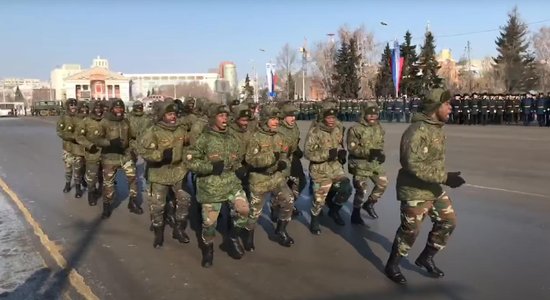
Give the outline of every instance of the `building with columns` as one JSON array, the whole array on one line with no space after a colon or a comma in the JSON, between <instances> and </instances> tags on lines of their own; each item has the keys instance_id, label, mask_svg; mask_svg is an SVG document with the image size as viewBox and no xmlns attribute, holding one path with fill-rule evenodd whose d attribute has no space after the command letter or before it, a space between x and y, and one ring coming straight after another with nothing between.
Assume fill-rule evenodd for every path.
<instances>
[{"instance_id":1,"label":"building with columns","mask_svg":"<svg viewBox=\"0 0 550 300\"><path fill-rule=\"evenodd\" d=\"M69 76L64 79L65 94L67 98L75 98L81 100L100 99L119 98L126 102L130 100L130 80L120 74L109 70L109 64L107 60L97 57L93 62L91 68Z\"/></svg>"}]
</instances>

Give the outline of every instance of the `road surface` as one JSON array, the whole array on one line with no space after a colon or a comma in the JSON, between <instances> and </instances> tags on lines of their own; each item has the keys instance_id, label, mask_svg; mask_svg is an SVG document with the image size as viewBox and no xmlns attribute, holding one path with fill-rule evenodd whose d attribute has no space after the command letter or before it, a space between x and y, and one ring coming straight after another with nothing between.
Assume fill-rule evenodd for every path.
<instances>
[{"instance_id":1,"label":"road surface","mask_svg":"<svg viewBox=\"0 0 550 300\"><path fill-rule=\"evenodd\" d=\"M0 119L0 176L19 197L48 237L58 246L69 265L82 275L87 286L101 299L392 299L550 299L550 238L550 158L550 130L546 128L459 126L447 126L447 165L449 171L461 171L469 185L450 191L458 218L458 226L447 247L435 260L447 275L441 279L431 279L412 263L423 247L431 224L426 219L421 233L402 269L409 282L407 287L397 286L384 276L383 270L399 220L399 204L395 199L395 178L399 167L398 144L406 124L384 124L386 131L386 169L391 184L376 208L381 219L371 220L364 214L368 227L351 226L339 227L326 217L322 221L322 235L313 237L308 230L309 215L302 216L289 224L289 232L297 242L292 248L284 248L268 239L275 229L264 215L256 235L257 250L236 261L220 250L221 236L216 239L214 266L208 270L200 267L201 254L194 233L190 244L182 245L173 240L168 229L163 249L153 249L148 214L139 216L129 213L126 207L128 193L122 178L118 181L121 203L109 220L100 221L101 205L88 207L86 197L74 199L74 190L69 194L61 193L64 182L60 140L56 137L54 119L19 118L15 119ZM309 199L302 197L297 205L305 212L309 207ZM349 222L350 201L342 213ZM303 142L308 124L301 121ZM65 275L58 284L71 286Z\"/></svg>"}]
</instances>

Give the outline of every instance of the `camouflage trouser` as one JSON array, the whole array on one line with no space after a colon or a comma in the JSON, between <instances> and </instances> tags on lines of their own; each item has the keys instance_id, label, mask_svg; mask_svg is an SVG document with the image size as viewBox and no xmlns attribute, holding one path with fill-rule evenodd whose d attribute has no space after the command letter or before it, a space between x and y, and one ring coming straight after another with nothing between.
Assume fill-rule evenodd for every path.
<instances>
[{"instance_id":1,"label":"camouflage trouser","mask_svg":"<svg viewBox=\"0 0 550 300\"><path fill-rule=\"evenodd\" d=\"M294 197L294 201L295 201L299 198L300 192L300 179L296 177L290 176L287 182L287 184Z\"/></svg>"},{"instance_id":2,"label":"camouflage trouser","mask_svg":"<svg viewBox=\"0 0 550 300\"><path fill-rule=\"evenodd\" d=\"M376 203L381 197L385 191L388 184L388 178L384 175L376 175L376 174L370 177L356 176L353 177L353 185L355 189L355 194L353 204L353 206L357 208L367 201L366 197L368 189L368 180L370 179L374 184L373 190L371 192L368 198L368 201Z\"/></svg>"},{"instance_id":3,"label":"camouflage trouser","mask_svg":"<svg viewBox=\"0 0 550 300\"><path fill-rule=\"evenodd\" d=\"M251 184L251 188L250 209L247 229L252 230L255 226L260 216L261 216L266 196L271 194L272 198L272 207L279 207L279 214L278 218L283 221L289 221L291 220L294 202L294 199L291 191L285 182L283 182L276 188L270 191L266 191L261 189L257 189Z\"/></svg>"},{"instance_id":4,"label":"camouflage trouser","mask_svg":"<svg viewBox=\"0 0 550 300\"><path fill-rule=\"evenodd\" d=\"M129 197L137 197L136 170L136 168L131 159L122 164L108 164L102 163L103 169L104 186L103 189L103 201L106 203L112 203L115 190L114 183L117 171L122 168L127 178L129 187Z\"/></svg>"},{"instance_id":5,"label":"camouflage trouser","mask_svg":"<svg viewBox=\"0 0 550 300\"><path fill-rule=\"evenodd\" d=\"M183 188L183 181L179 181L174 185L164 185L156 183L149 183L147 193L148 198L152 225L156 227L161 227L164 223L164 212L169 190L173 191L175 195L175 202L176 208L175 215L176 221L185 221L188 217L191 200L191 196Z\"/></svg>"},{"instance_id":6,"label":"camouflage trouser","mask_svg":"<svg viewBox=\"0 0 550 300\"><path fill-rule=\"evenodd\" d=\"M338 180L334 182L329 181L323 182L313 182L313 191L314 195L312 203L311 214L316 216L319 215L325 204L326 197L333 188L334 194L334 199L328 199L333 204L338 206L342 206L346 202L350 196L352 192L352 187L349 178L343 177Z\"/></svg>"},{"instance_id":7,"label":"camouflage trouser","mask_svg":"<svg viewBox=\"0 0 550 300\"><path fill-rule=\"evenodd\" d=\"M86 176L85 174L86 181L88 185L89 190L94 190L96 189L96 185L99 184L99 188L101 188L103 184L103 178L101 162L99 161L86 161Z\"/></svg>"},{"instance_id":8,"label":"camouflage trouser","mask_svg":"<svg viewBox=\"0 0 550 300\"><path fill-rule=\"evenodd\" d=\"M208 244L212 243L215 236L217 221L223 202L216 203L201 203L202 213L202 237L203 243ZM229 204L231 213L231 218L233 222L233 226L240 228L244 228L247 224L249 211L249 205L244 192L245 191L239 190L236 194L232 196L227 200Z\"/></svg>"},{"instance_id":9,"label":"camouflage trouser","mask_svg":"<svg viewBox=\"0 0 550 300\"><path fill-rule=\"evenodd\" d=\"M397 231L394 242L398 247L400 256L407 256L408 252L413 245L419 233L422 222L427 214L431 219L433 226L428 237L427 245L440 250L445 247L449 238L456 226L456 216L452 206L451 201L448 195L445 193L438 198L432 201L405 201L401 202L401 224Z\"/></svg>"},{"instance_id":10,"label":"camouflage trouser","mask_svg":"<svg viewBox=\"0 0 550 300\"><path fill-rule=\"evenodd\" d=\"M66 182L70 182L73 177L73 179L75 184L81 184L82 180L83 173L85 160L83 156L77 156L68 152L64 150L63 153L63 157L65 172L65 178Z\"/></svg>"}]
</instances>

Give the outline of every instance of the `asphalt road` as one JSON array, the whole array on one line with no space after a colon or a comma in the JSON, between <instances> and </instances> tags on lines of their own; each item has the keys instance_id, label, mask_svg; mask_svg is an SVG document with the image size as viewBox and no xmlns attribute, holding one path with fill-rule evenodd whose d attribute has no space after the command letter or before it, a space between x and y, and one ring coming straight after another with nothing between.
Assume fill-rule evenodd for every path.
<instances>
[{"instance_id":1,"label":"asphalt road","mask_svg":"<svg viewBox=\"0 0 550 300\"><path fill-rule=\"evenodd\" d=\"M77 199L61 192L64 182L61 148L52 120L21 119L0 119L0 176L19 196L48 236L60 246L64 257L84 278L95 294L102 299L406 299L550 299L550 238L550 186L550 128L447 126L447 163L449 171L461 171L469 185L450 191L458 218L458 226L447 248L436 257L436 263L447 273L443 279L431 279L412 263L423 247L431 224L426 220L421 234L402 269L409 282L407 287L396 286L383 275L383 269L399 221L399 204L395 199L394 183L398 168L398 144L406 124L386 124L386 168L391 184L376 208L381 219L372 220L365 216L368 226L362 227L352 226L338 227L328 218L323 219L321 236L312 236L308 230L309 216L301 216L289 225L289 232L297 242L292 248L284 248L268 239L274 229L264 216L256 237L257 251L245 255L241 261L233 260L219 248L221 235L216 240L214 266L209 270L200 267L200 251L194 234L190 244L182 245L171 239L170 232L166 232L167 241L162 249L153 249L148 214L139 216L131 214L126 210L127 192L123 178L119 179L121 203L109 220L100 221L100 206L88 207L85 197ZM309 208L308 198L300 198L298 206L305 211ZM303 141L308 123L301 123ZM349 220L349 202L343 215Z\"/></svg>"}]
</instances>

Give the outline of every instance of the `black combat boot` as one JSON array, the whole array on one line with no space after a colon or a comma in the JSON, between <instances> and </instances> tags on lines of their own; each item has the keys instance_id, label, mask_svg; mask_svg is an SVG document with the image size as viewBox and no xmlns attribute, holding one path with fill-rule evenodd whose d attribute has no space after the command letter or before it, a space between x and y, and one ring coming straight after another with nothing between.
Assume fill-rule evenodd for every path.
<instances>
[{"instance_id":1,"label":"black combat boot","mask_svg":"<svg viewBox=\"0 0 550 300\"><path fill-rule=\"evenodd\" d=\"M351 222L352 224L361 225L365 225L365 223L361 216L361 208L358 208L354 207L351 216Z\"/></svg>"},{"instance_id":2,"label":"black combat boot","mask_svg":"<svg viewBox=\"0 0 550 300\"><path fill-rule=\"evenodd\" d=\"M132 213L140 215L143 214L143 209L138 205L136 197L131 197L129 198L128 207L129 211Z\"/></svg>"},{"instance_id":3,"label":"black combat boot","mask_svg":"<svg viewBox=\"0 0 550 300\"><path fill-rule=\"evenodd\" d=\"M342 206L334 204L330 204L329 209L328 216L333 219L336 224L340 226L344 226L345 224L344 220L341 217L339 212L342 207Z\"/></svg>"},{"instance_id":4,"label":"black combat boot","mask_svg":"<svg viewBox=\"0 0 550 300\"><path fill-rule=\"evenodd\" d=\"M210 244L203 244L201 247L202 257L201 266L205 268L210 268L213 264L213 251L214 253L213 247L213 243L208 243Z\"/></svg>"},{"instance_id":5,"label":"black combat boot","mask_svg":"<svg viewBox=\"0 0 550 300\"><path fill-rule=\"evenodd\" d=\"M173 228L176 226L175 211L175 204L173 201L169 200L165 205L165 213L164 211L165 216L164 216L166 224L171 227Z\"/></svg>"},{"instance_id":6,"label":"black combat boot","mask_svg":"<svg viewBox=\"0 0 550 300\"><path fill-rule=\"evenodd\" d=\"M320 235L321 233L320 225L319 220L319 216L316 216L312 214L311 217L310 228L309 228L311 233L315 235Z\"/></svg>"},{"instance_id":7,"label":"black combat boot","mask_svg":"<svg viewBox=\"0 0 550 300\"><path fill-rule=\"evenodd\" d=\"M153 226L154 236L153 248L159 248L163 246L164 238L164 224L160 226Z\"/></svg>"},{"instance_id":8,"label":"black combat boot","mask_svg":"<svg viewBox=\"0 0 550 300\"><path fill-rule=\"evenodd\" d=\"M286 230L287 224L290 222L288 221L277 220L277 226L275 231L276 237L277 235L277 240L279 244L285 247L290 247L294 242L293 238L289 236L289 235Z\"/></svg>"},{"instance_id":9,"label":"black combat boot","mask_svg":"<svg viewBox=\"0 0 550 300\"><path fill-rule=\"evenodd\" d=\"M187 226L188 222L186 218L185 220L177 221L173 229L172 237L177 240L181 243L189 243L190 241L189 237L186 233L185 230Z\"/></svg>"},{"instance_id":10,"label":"black combat boot","mask_svg":"<svg viewBox=\"0 0 550 300\"><path fill-rule=\"evenodd\" d=\"M427 245L426 246L418 258L416 259L415 264L420 267L424 267L432 277L439 278L444 276L444 272L437 267L434 262L433 259L434 255L439 251L435 248Z\"/></svg>"},{"instance_id":11,"label":"black combat boot","mask_svg":"<svg viewBox=\"0 0 550 300\"><path fill-rule=\"evenodd\" d=\"M373 201L369 198L362 206L362 207L373 219L377 219L379 217L374 209L374 204L377 203Z\"/></svg>"},{"instance_id":12,"label":"black combat boot","mask_svg":"<svg viewBox=\"0 0 550 300\"><path fill-rule=\"evenodd\" d=\"M88 190L88 196L87 194L88 200L88 202L90 206L96 206L98 198L97 192L92 186L92 188Z\"/></svg>"},{"instance_id":13,"label":"black combat boot","mask_svg":"<svg viewBox=\"0 0 550 300\"><path fill-rule=\"evenodd\" d=\"M401 272L399 266L400 261L402 258L398 251L397 245L394 242L390 256L385 267L385 273L388 278L394 282L400 284L406 284L407 280Z\"/></svg>"},{"instance_id":14,"label":"black combat boot","mask_svg":"<svg viewBox=\"0 0 550 300\"><path fill-rule=\"evenodd\" d=\"M110 217L112 212L112 208L110 203L103 202L103 211L101 217L102 219L106 219Z\"/></svg>"},{"instance_id":15,"label":"black combat boot","mask_svg":"<svg viewBox=\"0 0 550 300\"><path fill-rule=\"evenodd\" d=\"M227 253L228 251L229 256L235 259L240 259L242 258L244 254L244 250L239 239L239 236L241 232L241 228L239 228L233 225L230 230L229 235L226 241Z\"/></svg>"},{"instance_id":16,"label":"black combat boot","mask_svg":"<svg viewBox=\"0 0 550 300\"><path fill-rule=\"evenodd\" d=\"M245 250L250 252L254 252L255 248L254 241L254 229L250 230L244 229L243 232L243 245Z\"/></svg>"},{"instance_id":17,"label":"black combat boot","mask_svg":"<svg viewBox=\"0 0 550 300\"><path fill-rule=\"evenodd\" d=\"M63 189L63 193L67 193L70 192L71 188L71 184L70 182L66 182L64 187Z\"/></svg>"},{"instance_id":18,"label":"black combat boot","mask_svg":"<svg viewBox=\"0 0 550 300\"><path fill-rule=\"evenodd\" d=\"M273 223L276 223L278 220L279 211L279 207L277 206L272 206L271 209L270 214L270 218Z\"/></svg>"},{"instance_id":19,"label":"black combat boot","mask_svg":"<svg viewBox=\"0 0 550 300\"><path fill-rule=\"evenodd\" d=\"M80 184L75 184L75 198L81 198L83 194L83 192Z\"/></svg>"}]
</instances>

